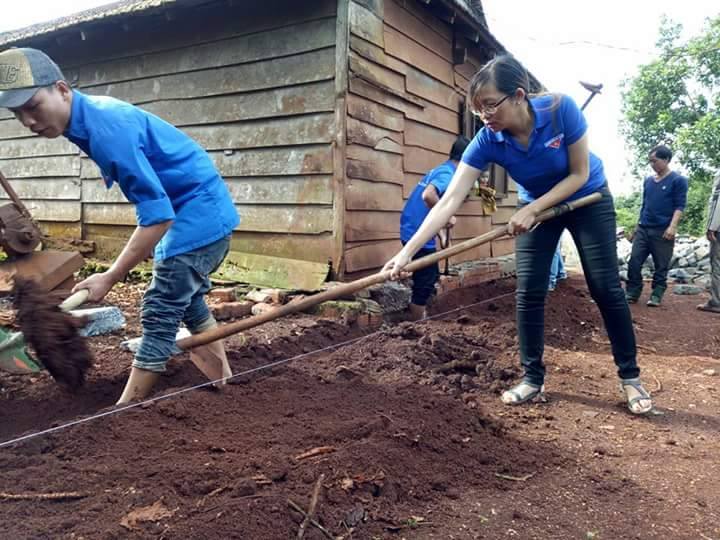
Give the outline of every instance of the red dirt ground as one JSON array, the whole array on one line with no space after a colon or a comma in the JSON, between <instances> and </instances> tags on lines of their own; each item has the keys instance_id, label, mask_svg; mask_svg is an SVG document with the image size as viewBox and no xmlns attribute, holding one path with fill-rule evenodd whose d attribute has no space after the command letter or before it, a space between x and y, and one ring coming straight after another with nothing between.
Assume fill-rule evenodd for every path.
<instances>
[{"instance_id":1,"label":"red dirt ground","mask_svg":"<svg viewBox=\"0 0 720 540\"><path fill-rule=\"evenodd\" d=\"M497 394L518 376L511 280L455 292L435 303L435 313L502 295L506 296L426 322L388 326L363 338L360 330L303 315L267 324L226 343L234 371L240 372L352 339L359 341L239 377L223 391L196 390L0 449L0 537L16 539L61 538L268 539L295 538L301 518L288 507L288 498L307 509L318 476L325 474L316 519L337 538L369 539L676 539L720 539L718 377L708 370L720 371L720 317L694 310L702 298L668 295L661 309L633 306L645 382L655 392L658 414L642 418L631 416L621 402L607 340L581 277L573 276L549 296L546 321L549 402L510 408L501 404ZM111 408L123 386L132 354L119 350L120 335L89 340L97 360L84 389L72 396L45 375L31 377L0 374L0 442ZM204 382L184 354L172 361L159 389L162 393ZM130 320L126 335L138 335L137 308L142 285L125 285L108 299L123 309ZM78 492L86 496L76 500L10 500L5 494L49 493ZM439 373L434 368L453 360L469 361L478 367ZM330 452L303 459L301 453L326 446ZM327 538L311 525L304 537L311 540Z\"/></svg>"}]
</instances>

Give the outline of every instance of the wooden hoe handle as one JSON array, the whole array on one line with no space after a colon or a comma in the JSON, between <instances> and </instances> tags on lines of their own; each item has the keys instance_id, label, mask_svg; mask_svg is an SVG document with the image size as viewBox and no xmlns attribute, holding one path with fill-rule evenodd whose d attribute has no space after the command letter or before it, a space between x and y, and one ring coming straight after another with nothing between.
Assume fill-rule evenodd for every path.
<instances>
[{"instance_id":1,"label":"wooden hoe handle","mask_svg":"<svg viewBox=\"0 0 720 540\"><path fill-rule=\"evenodd\" d=\"M204 345L293 313L304 311L321 303L347 296L370 286L390 280L391 271L384 271L362 278L307 297L297 302L287 304L261 314L218 326L212 329L182 339L177 342L178 347L185 350ZM412 272L475 247L508 235L506 225L476 237L411 262L402 271ZM536 217L536 223L543 222L584 206L592 204L600 200L602 196L599 192L547 209Z\"/></svg>"}]
</instances>

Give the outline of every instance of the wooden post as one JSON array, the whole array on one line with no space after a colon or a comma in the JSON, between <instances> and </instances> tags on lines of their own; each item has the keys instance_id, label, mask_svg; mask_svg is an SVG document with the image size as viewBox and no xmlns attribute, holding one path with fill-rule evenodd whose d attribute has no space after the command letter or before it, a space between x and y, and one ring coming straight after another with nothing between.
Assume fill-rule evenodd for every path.
<instances>
[{"instance_id":1,"label":"wooden post","mask_svg":"<svg viewBox=\"0 0 720 540\"><path fill-rule=\"evenodd\" d=\"M339 279L344 273L345 229L346 144L348 75L349 39L349 5L352 0L337 0L336 27L335 80L335 135L333 143L333 244L332 270L334 279Z\"/></svg>"}]
</instances>

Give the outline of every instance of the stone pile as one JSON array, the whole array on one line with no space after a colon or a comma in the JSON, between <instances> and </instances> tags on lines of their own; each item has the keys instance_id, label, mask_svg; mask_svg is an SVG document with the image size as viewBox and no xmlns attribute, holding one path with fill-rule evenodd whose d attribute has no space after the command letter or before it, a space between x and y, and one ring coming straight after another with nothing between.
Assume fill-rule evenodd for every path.
<instances>
[{"instance_id":1,"label":"stone pile","mask_svg":"<svg viewBox=\"0 0 720 540\"><path fill-rule=\"evenodd\" d=\"M710 288L710 261L709 257L710 251L709 241L705 237L695 238L685 235L680 235L676 238L674 251L668 275L668 285L675 294L698 294ZM618 261L622 281L627 280L627 269L632 247L631 242L624 238L620 238L617 245ZM653 259L649 256L642 269L643 279L651 279L654 271Z\"/></svg>"}]
</instances>

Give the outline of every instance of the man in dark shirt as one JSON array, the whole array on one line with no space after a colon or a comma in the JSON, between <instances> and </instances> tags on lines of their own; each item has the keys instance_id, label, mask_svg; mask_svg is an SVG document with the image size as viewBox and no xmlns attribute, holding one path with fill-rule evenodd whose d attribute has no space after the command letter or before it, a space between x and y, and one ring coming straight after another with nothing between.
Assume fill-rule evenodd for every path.
<instances>
[{"instance_id":1,"label":"man in dark shirt","mask_svg":"<svg viewBox=\"0 0 720 540\"><path fill-rule=\"evenodd\" d=\"M667 146L659 145L652 149L649 155L650 164L656 174L644 179L643 198L639 222L633 237L632 251L628 266L628 277L626 289L626 298L629 303L637 303L643 289L642 266L649 255L652 256L655 269L652 281L652 293L646 305L655 307L659 306L667 286L667 275L672 257L677 228L686 204L688 185L688 179L668 168L673 154Z\"/></svg>"}]
</instances>

